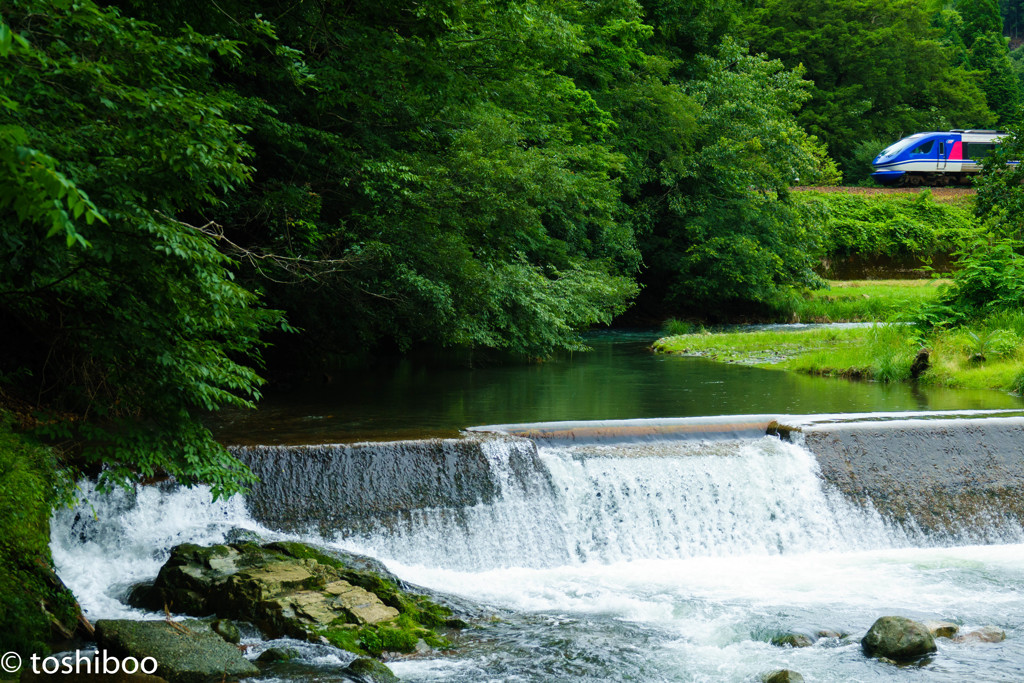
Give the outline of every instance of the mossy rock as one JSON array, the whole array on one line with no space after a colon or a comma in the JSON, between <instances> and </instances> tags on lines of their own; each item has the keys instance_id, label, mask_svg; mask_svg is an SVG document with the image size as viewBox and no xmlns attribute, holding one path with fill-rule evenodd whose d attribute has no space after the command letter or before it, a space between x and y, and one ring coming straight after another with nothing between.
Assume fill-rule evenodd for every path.
<instances>
[{"instance_id":1,"label":"mossy rock","mask_svg":"<svg viewBox=\"0 0 1024 683\"><path fill-rule=\"evenodd\" d=\"M231 621L227 619L218 619L211 622L210 625L212 631L223 638L227 642L233 644L239 644L241 640L241 634L239 628Z\"/></svg>"},{"instance_id":2,"label":"mossy rock","mask_svg":"<svg viewBox=\"0 0 1024 683\"><path fill-rule=\"evenodd\" d=\"M211 631L208 622L189 620L175 624L166 621L100 620L96 626L97 640L101 648L121 657L131 656L140 661L150 656L158 662L157 675L172 683L206 683L256 675L260 672L254 665L243 657L239 649Z\"/></svg>"},{"instance_id":3,"label":"mossy rock","mask_svg":"<svg viewBox=\"0 0 1024 683\"><path fill-rule=\"evenodd\" d=\"M257 657L257 661L263 663L274 663L291 661L300 657L301 653L297 648L285 647L271 647L264 651Z\"/></svg>"},{"instance_id":4,"label":"mossy rock","mask_svg":"<svg viewBox=\"0 0 1024 683\"><path fill-rule=\"evenodd\" d=\"M412 652L421 639L434 648L451 645L433 628L464 623L453 618L451 610L424 597L406 591L391 574L382 576L363 569L354 569L351 557L340 557L314 546L293 542L277 542L264 545L245 543L204 547L188 544L175 547L150 590L134 590L132 595L167 604L172 611L250 621L271 638L288 637L317 641L323 637L336 646L359 654L379 656L382 652Z\"/></svg>"},{"instance_id":5,"label":"mossy rock","mask_svg":"<svg viewBox=\"0 0 1024 683\"><path fill-rule=\"evenodd\" d=\"M359 658L350 663L343 671L345 673L361 683L399 683L400 679L384 664L376 660L364 658Z\"/></svg>"},{"instance_id":6,"label":"mossy rock","mask_svg":"<svg viewBox=\"0 0 1024 683\"><path fill-rule=\"evenodd\" d=\"M933 636L924 625L908 618L896 616L888 616L877 619L862 640L862 649L869 657L883 658L898 662L909 662L935 652L937 648Z\"/></svg>"},{"instance_id":7,"label":"mossy rock","mask_svg":"<svg viewBox=\"0 0 1024 683\"><path fill-rule=\"evenodd\" d=\"M805 679L801 674L795 671L787 669L776 670L766 673L761 676L762 683L804 683Z\"/></svg>"},{"instance_id":8,"label":"mossy rock","mask_svg":"<svg viewBox=\"0 0 1024 683\"><path fill-rule=\"evenodd\" d=\"M771 644L780 647L789 647L798 648L809 647L814 644L815 639L808 635L801 633L791 632L789 633L781 634L774 636L771 640Z\"/></svg>"},{"instance_id":9,"label":"mossy rock","mask_svg":"<svg viewBox=\"0 0 1024 683\"><path fill-rule=\"evenodd\" d=\"M442 649L451 647L451 642L431 629L415 621L407 615L403 615L394 621L384 624L355 628L348 624L336 624L321 633L332 645L360 655L379 656L386 652L409 654L416 651L421 641L431 648Z\"/></svg>"}]
</instances>

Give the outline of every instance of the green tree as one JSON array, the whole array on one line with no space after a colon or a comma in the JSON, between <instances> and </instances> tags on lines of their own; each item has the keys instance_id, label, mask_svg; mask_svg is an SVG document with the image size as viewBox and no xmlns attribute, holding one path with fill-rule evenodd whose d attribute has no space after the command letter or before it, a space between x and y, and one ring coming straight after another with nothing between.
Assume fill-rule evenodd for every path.
<instances>
[{"instance_id":1,"label":"green tree","mask_svg":"<svg viewBox=\"0 0 1024 683\"><path fill-rule=\"evenodd\" d=\"M958 0L955 6L957 12L962 18L962 42L967 48L966 64L980 74L980 86L986 97L989 106L996 115L999 125L1006 125L1018 121L1021 115L1022 90L1009 55L1007 42L1002 33L1003 24L996 0Z\"/></svg>"},{"instance_id":2,"label":"green tree","mask_svg":"<svg viewBox=\"0 0 1024 683\"><path fill-rule=\"evenodd\" d=\"M983 232L957 254L958 264L953 283L936 306L926 309L921 316L922 323L933 325L954 325L982 318L1004 310L1020 310L1024 305L1024 168L1019 164L1007 162L1019 160L1024 154L1024 135L1019 127L1013 127L991 156L985 159L982 177L975 183L978 189L977 210Z\"/></svg>"},{"instance_id":3,"label":"green tree","mask_svg":"<svg viewBox=\"0 0 1024 683\"><path fill-rule=\"evenodd\" d=\"M246 272L246 281L259 288L303 330L301 356L329 361L332 355L420 344L456 345L501 349L531 356L546 356L558 348L578 348L578 332L591 324L611 321L637 290L633 278L641 261L630 228L617 220L622 211L617 180L623 158L612 149L613 119L568 75L569 65L590 51L577 20L587 10L584 3L531 1L510 3L427 1L410 10L406 2L261 2L239 0L223 3L128 3L127 8L171 29L185 23L244 42L244 57L219 71L220 82L248 97L244 118L257 172L252 183L213 216L234 243L312 264L305 274L260 264ZM595 33L613 37L618 26L594 26ZM504 311L533 307L538 314L511 316ZM276 17L272 25L258 16Z\"/></svg>"},{"instance_id":4,"label":"green tree","mask_svg":"<svg viewBox=\"0 0 1024 683\"><path fill-rule=\"evenodd\" d=\"M1021 0L1000 0L999 5L1000 14L1003 20L1003 33L1016 42L1020 39L1024 25L1024 2Z\"/></svg>"},{"instance_id":5,"label":"green tree","mask_svg":"<svg viewBox=\"0 0 1024 683\"><path fill-rule=\"evenodd\" d=\"M724 39L735 33L742 3L735 0L642 0L645 21L655 27L654 46L662 46L662 52L669 52L676 61L676 68L683 75L693 75L689 68L696 65L694 61L698 56L714 54Z\"/></svg>"},{"instance_id":6,"label":"green tree","mask_svg":"<svg viewBox=\"0 0 1024 683\"><path fill-rule=\"evenodd\" d=\"M963 36L966 44L970 46L979 37L985 35L1002 35L1003 22L1000 15L999 4L996 0L956 0L953 6L963 19Z\"/></svg>"},{"instance_id":7,"label":"green tree","mask_svg":"<svg viewBox=\"0 0 1024 683\"><path fill-rule=\"evenodd\" d=\"M980 84L990 107L997 116L999 125L1004 126L1021 120L1022 88L1007 49L1006 41L999 33L988 33L978 37L973 41L969 55L970 66L982 74Z\"/></svg>"},{"instance_id":8,"label":"green tree","mask_svg":"<svg viewBox=\"0 0 1024 683\"><path fill-rule=\"evenodd\" d=\"M836 179L835 169L825 160L823 148L801 130L792 114L806 97L806 85L797 72L785 69L781 63L750 55L730 39L713 55L700 56L692 72L699 75L680 86L695 105L695 130L687 144L661 160L636 191L638 208L649 219L640 241L648 267L645 296L662 302L677 311L707 310L708 303L720 307L776 304L795 286L815 286L820 282L811 269L816 237L802 226L788 200L788 188L793 184Z\"/></svg>"},{"instance_id":9,"label":"green tree","mask_svg":"<svg viewBox=\"0 0 1024 683\"><path fill-rule=\"evenodd\" d=\"M215 442L200 420L203 414L226 404L249 405L261 380L242 360L255 358L260 332L280 322L279 314L258 308L255 295L235 283L230 263L204 229L186 223L250 177L242 128L228 120L227 113L238 106L237 98L209 85L215 60L238 59L237 45L184 30L174 38L161 38L148 26L87 2L72 4L19 0L4 7L0 30L4 123L0 128L0 315L0 374L7 390L54 411L39 429L66 445L79 464L103 466L102 479L109 483L166 472L185 482L209 482L219 494L240 489L252 475Z\"/></svg>"}]
</instances>

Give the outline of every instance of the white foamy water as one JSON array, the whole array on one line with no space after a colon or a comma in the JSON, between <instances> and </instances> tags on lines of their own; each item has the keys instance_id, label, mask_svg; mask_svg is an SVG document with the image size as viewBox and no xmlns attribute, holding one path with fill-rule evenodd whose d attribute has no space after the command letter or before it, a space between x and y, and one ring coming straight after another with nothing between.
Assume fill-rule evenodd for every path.
<instances>
[{"instance_id":1,"label":"white foamy water","mask_svg":"<svg viewBox=\"0 0 1024 683\"><path fill-rule=\"evenodd\" d=\"M104 495L98 494L90 482L80 484L82 503L74 508L58 510L51 521L51 548L58 573L75 594L88 618L138 618L142 613L125 605L121 600L129 587L140 581L153 579L167 558L172 547L181 543L212 544L224 542L226 533L234 529L247 529L268 537L272 533L251 519L242 496L214 501L208 487L201 486L190 489L164 486L139 487L134 493L119 489Z\"/></svg>"},{"instance_id":2,"label":"white foamy water","mask_svg":"<svg viewBox=\"0 0 1024 683\"><path fill-rule=\"evenodd\" d=\"M684 441L623 445L599 445L541 448L538 455L545 468L526 488L513 486L500 452L505 443L494 441L490 460L503 489L500 500L470 508L417 510L402 522L349 543L367 553L412 564L482 570L498 567L537 567L595 562L608 563L642 559L775 554L831 550L856 550L909 544L908 534L885 523L876 513L852 505L839 494L822 487L815 458L805 448L771 437L754 440Z\"/></svg>"},{"instance_id":3,"label":"white foamy water","mask_svg":"<svg viewBox=\"0 0 1024 683\"><path fill-rule=\"evenodd\" d=\"M461 509L419 509L371 534L351 537L342 530L326 543L376 556L407 581L473 601L495 617L463 632L455 654L392 662L404 681L730 681L750 683L770 669L787 667L800 671L808 681L1024 681L1024 544L960 545L889 525L872 510L861 509L821 483L815 458L800 446L769 438L754 440L541 448L539 470L526 478L513 476L503 442L489 444L487 453L500 493L494 502ZM53 550L59 573L80 598L90 617L142 616L119 601L132 582L153 578L174 543L221 543L236 529L252 530L269 539L282 537L252 520L241 497L214 502L208 491L150 487L131 495L119 491L105 498L86 491L94 507L58 512L53 521ZM863 657L858 642L873 620L885 614L954 621L968 629L992 624L1008 632L1004 643L965 645L942 640L936 658L923 669L891 667ZM810 633L825 629L850 635L845 638L824 638L808 649L779 648L768 643L773 635L790 631ZM330 680L336 663L318 653L294 679Z\"/></svg>"}]
</instances>

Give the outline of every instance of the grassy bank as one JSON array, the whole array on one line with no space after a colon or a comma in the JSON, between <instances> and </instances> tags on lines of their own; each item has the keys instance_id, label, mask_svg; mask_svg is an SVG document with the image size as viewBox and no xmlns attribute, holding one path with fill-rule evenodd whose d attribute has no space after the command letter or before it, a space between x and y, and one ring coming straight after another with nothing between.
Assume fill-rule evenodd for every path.
<instances>
[{"instance_id":1,"label":"grassy bank","mask_svg":"<svg viewBox=\"0 0 1024 683\"><path fill-rule=\"evenodd\" d=\"M875 280L829 281L829 288L811 291L803 300L797 302L794 308L793 322L866 322L891 320L924 303L935 300L942 285L950 283L949 279L922 279L918 280Z\"/></svg>"},{"instance_id":2,"label":"grassy bank","mask_svg":"<svg viewBox=\"0 0 1024 683\"><path fill-rule=\"evenodd\" d=\"M781 315L766 318L778 322L805 323L856 322L868 322L900 320L907 311L914 310L921 305L936 300L943 285L948 284L951 280L935 278L912 280L868 280L828 281L828 288L806 291L802 297L795 297L784 307L780 307ZM671 319L665 322L666 334L686 334L700 329L700 322Z\"/></svg>"},{"instance_id":3,"label":"grassy bank","mask_svg":"<svg viewBox=\"0 0 1024 683\"><path fill-rule=\"evenodd\" d=\"M910 324L884 324L854 328L822 328L744 332L700 332L668 336L655 342L654 347L658 352L700 356L724 362L735 362L812 374L893 382L910 380L912 366L921 348L928 351L929 366L917 379L921 384L961 388L986 388L1020 393L1024 388L1024 312L998 314L967 328L925 332Z\"/></svg>"},{"instance_id":4,"label":"grassy bank","mask_svg":"<svg viewBox=\"0 0 1024 683\"><path fill-rule=\"evenodd\" d=\"M76 600L54 574L49 544L51 511L65 492L56 482L57 463L51 450L25 438L14 429L11 415L0 409L0 626L0 652L17 651L24 660L32 653L48 653L48 642L75 631L79 612Z\"/></svg>"}]
</instances>

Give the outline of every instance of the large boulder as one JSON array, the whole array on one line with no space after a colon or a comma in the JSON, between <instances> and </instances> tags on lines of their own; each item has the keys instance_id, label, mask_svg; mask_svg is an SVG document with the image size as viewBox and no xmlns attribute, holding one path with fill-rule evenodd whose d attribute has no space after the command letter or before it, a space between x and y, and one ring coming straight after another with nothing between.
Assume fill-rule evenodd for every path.
<instances>
[{"instance_id":1,"label":"large boulder","mask_svg":"<svg viewBox=\"0 0 1024 683\"><path fill-rule=\"evenodd\" d=\"M870 657L885 658L898 662L911 661L937 651L934 639L926 626L908 618L896 616L888 616L877 619L862 640L862 650Z\"/></svg>"},{"instance_id":2,"label":"large boulder","mask_svg":"<svg viewBox=\"0 0 1024 683\"><path fill-rule=\"evenodd\" d=\"M371 563L349 561L303 543L280 542L263 545L244 543L205 547L189 544L176 546L151 587L134 590L129 599L138 606L202 616L215 615L220 618L247 621L257 626L270 638L289 637L317 642L326 641L357 653L378 655L384 651L412 651L421 639L436 647L447 644L432 628L439 626L455 627L459 622L451 618L451 610L400 588L393 576L368 569Z\"/></svg>"},{"instance_id":3,"label":"large boulder","mask_svg":"<svg viewBox=\"0 0 1024 683\"><path fill-rule=\"evenodd\" d=\"M151 657L158 665L155 674L171 683L206 683L256 675L260 672L254 665L243 657L238 647L228 643L220 636L212 631L207 623L193 620L183 622L118 620L101 620L96 623L96 636L102 656L114 656L124 662L129 656L141 665L143 672L150 673L146 659Z\"/></svg>"}]
</instances>

